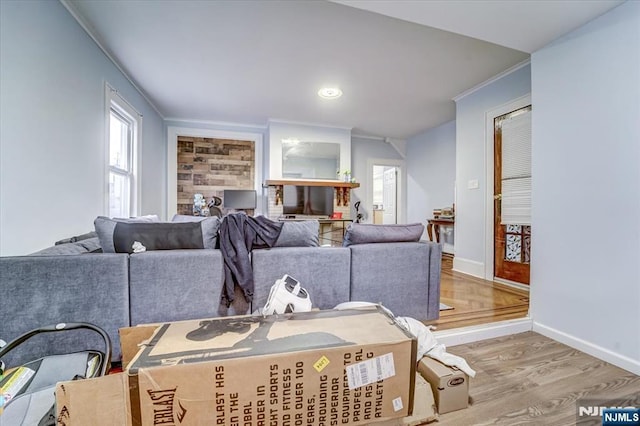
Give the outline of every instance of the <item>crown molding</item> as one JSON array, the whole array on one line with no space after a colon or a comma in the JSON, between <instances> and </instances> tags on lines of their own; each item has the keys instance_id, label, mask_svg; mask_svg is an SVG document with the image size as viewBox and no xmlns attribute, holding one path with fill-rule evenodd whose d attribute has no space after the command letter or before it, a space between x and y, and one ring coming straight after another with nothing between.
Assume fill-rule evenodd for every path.
<instances>
[{"instance_id":1,"label":"crown molding","mask_svg":"<svg viewBox=\"0 0 640 426\"><path fill-rule=\"evenodd\" d=\"M269 119L268 122L269 124L273 123L282 124L297 125L308 126L328 128L336 129L345 130L351 131L353 127L348 127L316 123L304 122L288 120L278 119Z\"/></svg>"},{"instance_id":2,"label":"crown molding","mask_svg":"<svg viewBox=\"0 0 640 426\"><path fill-rule=\"evenodd\" d=\"M530 64L531 60L529 58L507 69L485 81L471 88L452 98L452 100L456 102L475 92L516 71Z\"/></svg>"},{"instance_id":3,"label":"crown molding","mask_svg":"<svg viewBox=\"0 0 640 426\"><path fill-rule=\"evenodd\" d=\"M383 141L385 141L386 137L368 135L356 134L352 133L351 136L353 138L370 140Z\"/></svg>"},{"instance_id":4,"label":"crown molding","mask_svg":"<svg viewBox=\"0 0 640 426\"><path fill-rule=\"evenodd\" d=\"M244 123L230 122L210 120L197 120L181 118L172 117L163 118L165 122L172 122L186 124L192 124L207 125L221 127L241 127L245 128L261 130L265 130L268 128L267 124Z\"/></svg>"}]
</instances>

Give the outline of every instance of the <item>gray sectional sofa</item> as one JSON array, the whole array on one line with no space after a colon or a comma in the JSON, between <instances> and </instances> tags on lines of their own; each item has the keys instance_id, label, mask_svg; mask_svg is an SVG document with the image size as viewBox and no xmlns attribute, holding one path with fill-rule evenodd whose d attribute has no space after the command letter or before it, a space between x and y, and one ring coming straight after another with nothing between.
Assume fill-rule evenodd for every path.
<instances>
[{"instance_id":1,"label":"gray sectional sofa","mask_svg":"<svg viewBox=\"0 0 640 426\"><path fill-rule=\"evenodd\" d=\"M139 253L90 253L92 246L98 244L94 239L66 244L62 254L55 255L56 249L47 249L34 255L0 258L0 339L8 341L33 328L60 322L91 322L105 329L114 342L113 361L119 360L121 354L118 336L118 328L132 325L250 313L264 306L274 281L286 274L296 277L310 294L314 308L329 309L346 301L364 301L382 303L396 315L431 321L439 316L441 245L430 242L398 242L356 243L347 247L278 247L254 250L251 255L255 291L252 305L247 303L238 291L233 304L230 308L220 305L223 280L223 257L219 249L156 250ZM87 348L100 348L100 340L85 330L69 331L61 343L51 335L38 336L6 360L11 366L43 355Z\"/></svg>"}]
</instances>

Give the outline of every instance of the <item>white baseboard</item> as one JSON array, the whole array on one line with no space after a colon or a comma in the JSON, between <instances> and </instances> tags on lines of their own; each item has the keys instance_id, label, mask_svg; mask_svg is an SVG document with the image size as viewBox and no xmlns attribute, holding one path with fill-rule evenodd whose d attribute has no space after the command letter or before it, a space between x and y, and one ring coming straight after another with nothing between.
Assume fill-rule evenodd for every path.
<instances>
[{"instance_id":1,"label":"white baseboard","mask_svg":"<svg viewBox=\"0 0 640 426\"><path fill-rule=\"evenodd\" d=\"M592 343L534 321L533 324L533 331L588 354L635 374L640 376L640 361L632 359L628 357L599 346Z\"/></svg>"},{"instance_id":2,"label":"white baseboard","mask_svg":"<svg viewBox=\"0 0 640 426\"><path fill-rule=\"evenodd\" d=\"M532 322L530 318L517 319L479 325L439 331L433 333L439 343L445 344L446 347L469 343L529 331L532 329Z\"/></svg>"},{"instance_id":3,"label":"white baseboard","mask_svg":"<svg viewBox=\"0 0 640 426\"><path fill-rule=\"evenodd\" d=\"M484 263L470 260L462 258L455 256L453 260L453 270L459 272L474 276L480 278L484 279Z\"/></svg>"},{"instance_id":4,"label":"white baseboard","mask_svg":"<svg viewBox=\"0 0 640 426\"><path fill-rule=\"evenodd\" d=\"M512 287L529 292L530 290L530 286L512 281L504 279L497 277L493 277L492 281L508 286Z\"/></svg>"}]
</instances>

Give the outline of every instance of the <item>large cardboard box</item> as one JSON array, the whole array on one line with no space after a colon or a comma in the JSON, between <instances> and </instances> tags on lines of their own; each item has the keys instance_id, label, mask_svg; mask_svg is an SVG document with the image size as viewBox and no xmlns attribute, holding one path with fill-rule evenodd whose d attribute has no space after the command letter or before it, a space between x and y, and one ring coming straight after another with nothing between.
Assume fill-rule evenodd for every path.
<instances>
[{"instance_id":1,"label":"large cardboard box","mask_svg":"<svg viewBox=\"0 0 640 426\"><path fill-rule=\"evenodd\" d=\"M417 372L414 390L414 397L413 414L405 417L391 420L383 421L379 423L375 423L375 426L417 426L432 422L438 419L434 397L430 384Z\"/></svg>"},{"instance_id":2,"label":"large cardboard box","mask_svg":"<svg viewBox=\"0 0 640 426\"><path fill-rule=\"evenodd\" d=\"M425 355L418 364L418 372L430 383L435 399L438 413L442 414L468 407L469 378L465 373L455 368L447 366Z\"/></svg>"},{"instance_id":3,"label":"large cardboard box","mask_svg":"<svg viewBox=\"0 0 640 426\"><path fill-rule=\"evenodd\" d=\"M125 411L130 425L296 425L367 424L382 420L404 417L412 413L414 395L416 339L379 308L343 311L317 311L285 315L232 317L170 323L157 326L151 338L138 352L119 379L111 379L110 390L114 403L102 402L103 409L108 410L118 405ZM100 380L82 381L71 387L67 386L58 398L58 414L66 413L68 425L82 424L74 421L91 401L76 399L82 403L74 404L74 393L89 391L100 397ZM97 418L93 425L102 425Z\"/></svg>"}]
</instances>

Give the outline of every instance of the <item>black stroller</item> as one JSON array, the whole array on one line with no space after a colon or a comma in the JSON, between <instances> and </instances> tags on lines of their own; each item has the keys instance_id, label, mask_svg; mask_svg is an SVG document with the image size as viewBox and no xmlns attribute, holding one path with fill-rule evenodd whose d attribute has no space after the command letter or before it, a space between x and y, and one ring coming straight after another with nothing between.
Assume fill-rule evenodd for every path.
<instances>
[{"instance_id":1,"label":"black stroller","mask_svg":"<svg viewBox=\"0 0 640 426\"><path fill-rule=\"evenodd\" d=\"M86 378L98 377L106 374L110 366L111 350L111 342L105 331L94 325L86 323L61 323L30 331L10 342L0 350L0 426L36 426L55 425L55 388L57 382ZM100 334L104 342L105 352L91 350L59 355L51 355L32 361L10 370L7 374L3 376L4 365L1 360L7 353L30 338L38 334L64 331L76 329L88 329Z\"/></svg>"}]
</instances>

